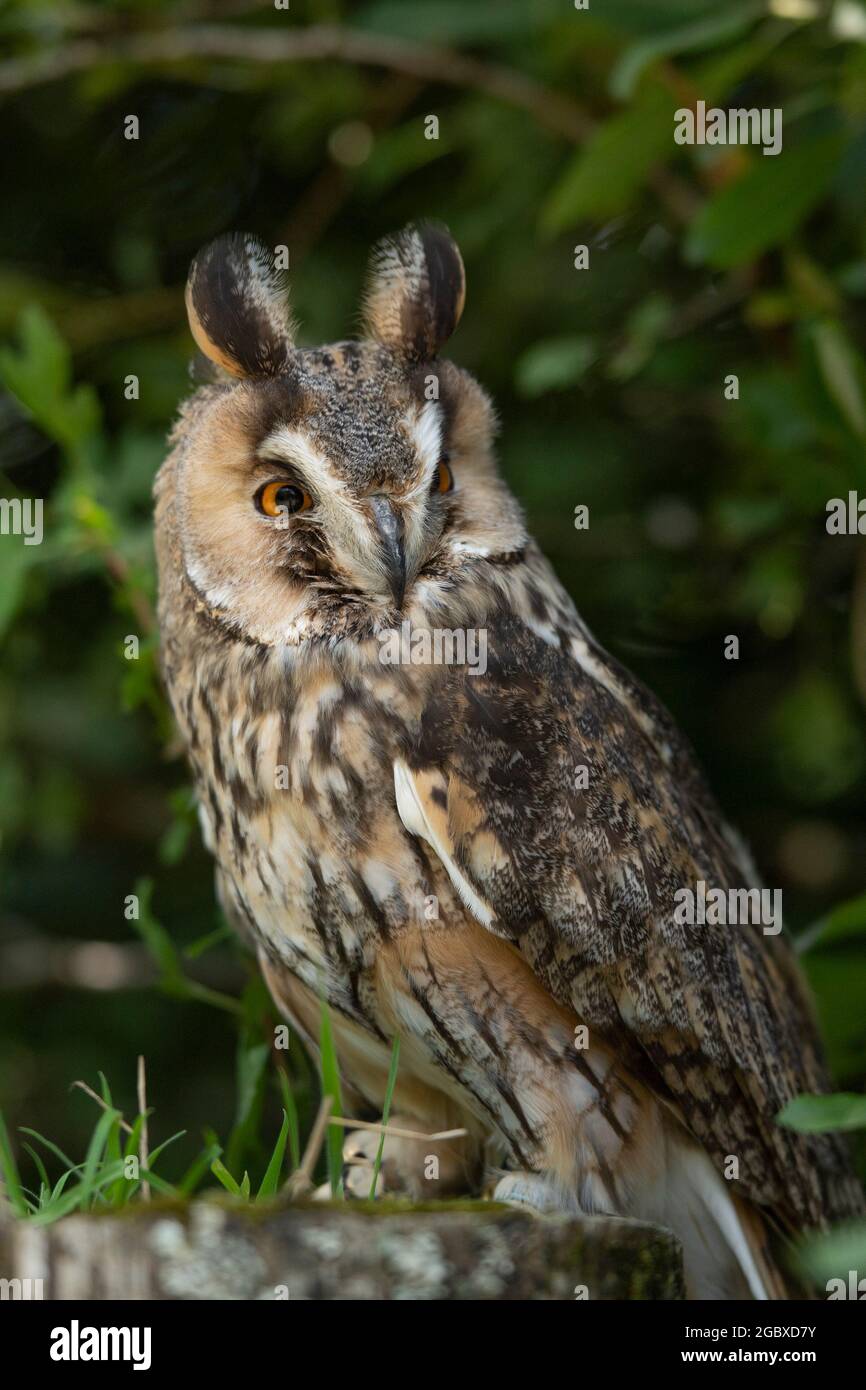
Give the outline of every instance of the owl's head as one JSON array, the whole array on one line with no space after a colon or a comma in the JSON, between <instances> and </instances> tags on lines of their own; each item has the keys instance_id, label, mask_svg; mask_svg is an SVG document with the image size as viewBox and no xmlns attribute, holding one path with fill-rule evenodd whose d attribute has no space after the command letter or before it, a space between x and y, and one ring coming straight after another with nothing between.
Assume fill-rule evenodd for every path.
<instances>
[{"instance_id":1,"label":"owl's head","mask_svg":"<svg viewBox=\"0 0 866 1390\"><path fill-rule=\"evenodd\" d=\"M198 392L181 416L172 463L173 515L182 570L200 602L242 636L270 644L371 635L416 610L447 612L447 598L470 566L499 563L518 552L526 540L518 507L497 475L492 457L493 411L485 394L468 374L438 355L459 321L466 287L460 253L446 229L427 225L408 228L373 248L359 339L316 348L296 346L284 282L269 251L250 235L223 236L201 252L191 266L186 297L191 333L214 369L214 383Z\"/></svg>"}]
</instances>

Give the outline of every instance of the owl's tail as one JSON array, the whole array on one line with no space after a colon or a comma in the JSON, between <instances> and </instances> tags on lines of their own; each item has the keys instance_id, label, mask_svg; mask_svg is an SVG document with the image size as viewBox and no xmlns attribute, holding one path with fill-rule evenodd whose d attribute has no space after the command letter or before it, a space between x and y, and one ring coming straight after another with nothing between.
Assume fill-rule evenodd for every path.
<instances>
[{"instance_id":1,"label":"owl's tail","mask_svg":"<svg viewBox=\"0 0 866 1390\"><path fill-rule=\"evenodd\" d=\"M674 1139L670 1144L671 1165L666 1194L669 1204L666 1220L679 1236L683 1246L688 1297L699 1299L724 1299L751 1298L758 1300L787 1299L790 1294L768 1247L766 1227L758 1211L730 1193L724 1181L705 1152L697 1146Z\"/></svg>"}]
</instances>

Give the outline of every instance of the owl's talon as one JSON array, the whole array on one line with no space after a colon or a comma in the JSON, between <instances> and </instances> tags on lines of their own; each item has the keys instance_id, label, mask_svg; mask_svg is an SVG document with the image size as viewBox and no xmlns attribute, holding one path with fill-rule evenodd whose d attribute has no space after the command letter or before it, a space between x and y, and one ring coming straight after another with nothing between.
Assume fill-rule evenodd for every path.
<instances>
[{"instance_id":1,"label":"owl's talon","mask_svg":"<svg viewBox=\"0 0 866 1390\"><path fill-rule=\"evenodd\" d=\"M550 1180L542 1174L525 1171L515 1171L504 1174L496 1183L492 1193L492 1200L504 1203L515 1208L538 1215L542 1215L555 1211L562 1211L565 1205Z\"/></svg>"},{"instance_id":2,"label":"owl's talon","mask_svg":"<svg viewBox=\"0 0 866 1390\"><path fill-rule=\"evenodd\" d=\"M345 1140L342 1151L343 1166L370 1162L370 1157L363 1142L363 1131L352 1131Z\"/></svg>"},{"instance_id":3,"label":"owl's talon","mask_svg":"<svg viewBox=\"0 0 866 1390\"><path fill-rule=\"evenodd\" d=\"M370 1200L373 1184L374 1164L366 1162L345 1163L342 1172L343 1191L345 1199L349 1201L360 1200ZM381 1169L376 1176L376 1182L373 1200L378 1199L385 1194L385 1180Z\"/></svg>"}]
</instances>

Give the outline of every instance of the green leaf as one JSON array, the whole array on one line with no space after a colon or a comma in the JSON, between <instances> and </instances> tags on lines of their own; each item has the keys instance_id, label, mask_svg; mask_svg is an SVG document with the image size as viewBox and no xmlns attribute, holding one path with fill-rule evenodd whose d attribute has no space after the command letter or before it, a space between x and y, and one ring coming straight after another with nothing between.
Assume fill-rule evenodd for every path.
<instances>
[{"instance_id":1,"label":"green leaf","mask_svg":"<svg viewBox=\"0 0 866 1390\"><path fill-rule=\"evenodd\" d=\"M139 901L139 915L137 919L132 919L134 927L142 937L161 972L161 985L165 990L183 989L183 974L177 951L168 933L153 915L150 907L153 891L153 880L141 878L134 884L134 892Z\"/></svg>"},{"instance_id":2,"label":"green leaf","mask_svg":"<svg viewBox=\"0 0 866 1390\"><path fill-rule=\"evenodd\" d=\"M841 145L841 138L836 134L813 139L773 157L757 154L751 168L735 182L725 187L707 203L693 224L686 238L686 258L693 263L705 263L718 268L729 268L751 260L787 238L823 198L832 180Z\"/></svg>"},{"instance_id":3,"label":"green leaf","mask_svg":"<svg viewBox=\"0 0 866 1390\"><path fill-rule=\"evenodd\" d=\"M668 329L673 315L673 304L666 294L654 292L641 301L631 313L625 326L624 343L607 364L606 373L613 380L625 381L640 371L653 357L659 341Z\"/></svg>"},{"instance_id":4,"label":"green leaf","mask_svg":"<svg viewBox=\"0 0 866 1390\"><path fill-rule=\"evenodd\" d=\"M552 390L561 389L571 386L582 377L597 357L597 349L593 340L587 336L575 335L564 335L545 339L536 343L519 358L515 367L515 385L520 394L528 398L538 397Z\"/></svg>"},{"instance_id":5,"label":"green leaf","mask_svg":"<svg viewBox=\"0 0 866 1390\"><path fill-rule=\"evenodd\" d=\"M790 681L771 713L769 724L773 757L779 779L803 803L819 804L841 794L855 784L866 764L866 745L862 723L846 691L826 670L817 667L804 670L798 679Z\"/></svg>"},{"instance_id":6,"label":"green leaf","mask_svg":"<svg viewBox=\"0 0 866 1390\"><path fill-rule=\"evenodd\" d=\"M65 448L73 463L84 464L89 458L89 449L98 435L101 415L97 395L91 386L71 387L71 357L68 347L46 313L39 305L31 304L22 311L19 321L20 350L0 349L0 378L32 416L41 429Z\"/></svg>"},{"instance_id":7,"label":"green leaf","mask_svg":"<svg viewBox=\"0 0 866 1390\"><path fill-rule=\"evenodd\" d=\"M23 599L25 590L25 579L29 565L36 557L33 553L38 550L39 546L25 546L22 536L0 536L0 635L1 637L17 615Z\"/></svg>"},{"instance_id":8,"label":"green leaf","mask_svg":"<svg viewBox=\"0 0 866 1390\"><path fill-rule=\"evenodd\" d=\"M609 91L620 101L631 97L639 77L647 66L659 58L708 49L727 42L745 32L766 10L764 0L745 0L745 2L702 17L687 24L638 41L625 50L613 69L609 81Z\"/></svg>"},{"instance_id":9,"label":"green leaf","mask_svg":"<svg viewBox=\"0 0 866 1390\"><path fill-rule=\"evenodd\" d=\"M665 79L663 74L647 73L630 108L607 119L573 158L540 212L541 230L553 235L583 218L614 216L626 210L655 166L674 158L678 150L673 138L675 113L683 99ZM778 33L761 34L721 55L705 61L690 75L692 87L708 104L720 99L763 60L779 40Z\"/></svg>"},{"instance_id":10,"label":"green leaf","mask_svg":"<svg viewBox=\"0 0 866 1390\"><path fill-rule=\"evenodd\" d=\"M827 319L812 326L811 332L823 381L846 423L859 436L866 434L866 410L862 381L862 368L856 351L838 320Z\"/></svg>"},{"instance_id":11,"label":"green leaf","mask_svg":"<svg viewBox=\"0 0 866 1390\"><path fill-rule=\"evenodd\" d=\"M197 819L197 806L195 794L191 787L180 787L171 793L168 800L173 816L161 839L158 852L161 863L172 866L180 862L190 841ZM138 675L132 690L126 685L124 691L127 708L133 707L142 702L140 697L148 698L151 685L151 672L147 671L144 680ZM184 950L184 956L188 959L195 959L198 943L194 943ZM137 668L141 662L129 663Z\"/></svg>"},{"instance_id":12,"label":"green leaf","mask_svg":"<svg viewBox=\"0 0 866 1390\"><path fill-rule=\"evenodd\" d=\"M669 89L654 83L648 85L631 108L605 121L572 160L542 208L540 221L543 231L554 235L580 219L609 217L622 212L644 180L649 169L673 150L673 116L675 101Z\"/></svg>"},{"instance_id":13,"label":"green leaf","mask_svg":"<svg viewBox=\"0 0 866 1390\"><path fill-rule=\"evenodd\" d=\"M807 954L804 961L809 982L817 1001L822 1037L833 1074L859 1079L866 1074L866 1031L862 1025L866 1014L866 974L863 943L852 945L836 944L826 950L818 949Z\"/></svg>"},{"instance_id":14,"label":"green leaf","mask_svg":"<svg viewBox=\"0 0 866 1390\"><path fill-rule=\"evenodd\" d=\"M184 973L180 956L169 934L153 914L150 906L153 890L153 880L142 878L135 883L134 891L139 900L139 917L132 920L132 924L144 941L159 967L161 973L160 986L170 997L204 1003L237 1014L242 1013L242 1006L239 1001L188 978Z\"/></svg>"},{"instance_id":15,"label":"green leaf","mask_svg":"<svg viewBox=\"0 0 866 1390\"><path fill-rule=\"evenodd\" d=\"M846 1131L866 1128L866 1096L849 1093L838 1093L830 1095L803 1095L796 1097L786 1105L777 1117L779 1123L800 1133L821 1133L833 1131Z\"/></svg>"},{"instance_id":16,"label":"green leaf","mask_svg":"<svg viewBox=\"0 0 866 1390\"><path fill-rule=\"evenodd\" d=\"M254 1034L242 1037L239 1047L237 1061L237 1108L235 1122L237 1126L244 1126L253 1112L261 1086L267 1064L270 1049L267 1042L258 1041Z\"/></svg>"},{"instance_id":17,"label":"green leaf","mask_svg":"<svg viewBox=\"0 0 866 1390\"><path fill-rule=\"evenodd\" d=\"M817 1281L822 1282L835 1278L840 1278L847 1283L850 1271L855 1271L860 1277L866 1266L866 1221L844 1225L824 1235L817 1236L807 1241L800 1250L800 1262L808 1274Z\"/></svg>"},{"instance_id":18,"label":"green leaf","mask_svg":"<svg viewBox=\"0 0 866 1390\"><path fill-rule=\"evenodd\" d=\"M233 1170L238 1171L255 1142L263 1104L266 1068L270 1051L268 1042L261 1040L261 1030L248 1019L240 1029L236 1059L236 1106L233 1126L226 1144L226 1162Z\"/></svg>"},{"instance_id":19,"label":"green leaf","mask_svg":"<svg viewBox=\"0 0 866 1390\"><path fill-rule=\"evenodd\" d=\"M801 953L836 942L861 937L866 939L866 893L835 907L831 912L809 927L798 940L797 945Z\"/></svg>"}]
</instances>

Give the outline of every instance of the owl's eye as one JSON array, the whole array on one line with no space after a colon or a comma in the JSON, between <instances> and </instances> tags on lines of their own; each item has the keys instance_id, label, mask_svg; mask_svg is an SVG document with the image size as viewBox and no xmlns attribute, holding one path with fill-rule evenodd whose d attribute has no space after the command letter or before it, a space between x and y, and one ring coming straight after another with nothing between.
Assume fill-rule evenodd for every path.
<instances>
[{"instance_id":1,"label":"owl's eye","mask_svg":"<svg viewBox=\"0 0 866 1390\"><path fill-rule=\"evenodd\" d=\"M293 514L307 510L313 506L313 499L302 487L280 481L273 481L264 485L256 495L256 504L259 510L269 517L277 517L286 513Z\"/></svg>"},{"instance_id":2,"label":"owl's eye","mask_svg":"<svg viewBox=\"0 0 866 1390\"><path fill-rule=\"evenodd\" d=\"M431 492L437 492L443 494L449 493L454 488L454 481L449 462L449 455L444 454L432 476L431 483Z\"/></svg>"}]
</instances>

